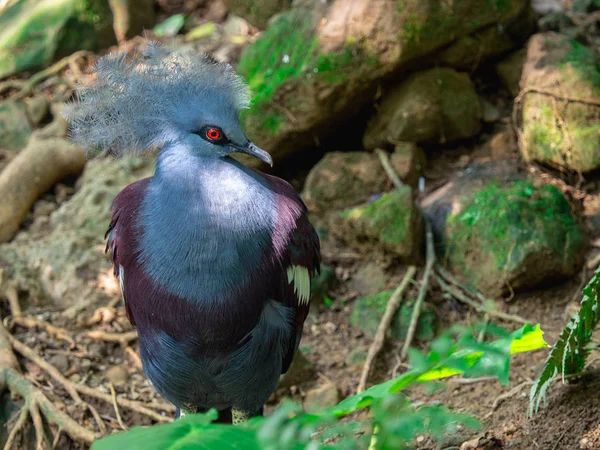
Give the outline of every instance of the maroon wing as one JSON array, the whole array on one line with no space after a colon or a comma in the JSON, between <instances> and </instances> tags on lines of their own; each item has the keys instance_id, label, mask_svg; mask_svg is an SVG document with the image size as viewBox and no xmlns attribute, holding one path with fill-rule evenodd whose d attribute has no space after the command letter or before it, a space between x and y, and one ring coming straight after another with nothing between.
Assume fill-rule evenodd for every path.
<instances>
[{"instance_id":1,"label":"maroon wing","mask_svg":"<svg viewBox=\"0 0 600 450\"><path fill-rule=\"evenodd\" d=\"M320 271L320 244L318 236L308 218L307 208L296 191L285 181L275 177L266 176L275 191L277 202L277 221L275 225L273 240L273 247L275 256L280 262L280 291L277 300L294 309L294 331L288 353L284 357L282 374L287 371L292 361L298 347L302 333L302 328L310 308L310 279Z\"/></svg>"},{"instance_id":2,"label":"maroon wing","mask_svg":"<svg viewBox=\"0 0 600 450\"><path fill-rule=\"evenodd\" d=\"M125 298L124 292L125 272L124 268L128 267L135 261L136 255L136 243L134 226L140 206L143 200L150 178L145 178L129 185L122 190L115 198L112 205L112 214L110 223L105 236L107 240L105 252L109 254L112 261L115 275L119 280L128 319L135 326L135 322L133 316Z\"/></svg>"}]
</instances>

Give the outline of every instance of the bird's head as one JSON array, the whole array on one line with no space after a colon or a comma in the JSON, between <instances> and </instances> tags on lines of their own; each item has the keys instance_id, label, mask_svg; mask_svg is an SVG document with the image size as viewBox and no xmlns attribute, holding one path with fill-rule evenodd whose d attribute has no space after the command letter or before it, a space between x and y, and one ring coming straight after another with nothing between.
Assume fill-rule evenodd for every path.
<instances>
[{"instance_id":1,"label":"bird's head","mask_svg":"<svg viewBox=\"0 0 600 450\"><path fill-rule=\"evenodd\" d=\"M64 114L66 119L71 123L71 138L86 149L98 149L120 155L127 153L140 153L146 150L162 149L171 144L182 145L198 156L220 158L235 152L248 154L272 165L271 156L248 140L243 130L239 117L240 112L249 105L248 88L241 78L235 74L230 66L217 63L206 56L194 54L185 54L167 49L156 43L151 43L143 54L130 58L124 53L112 53L100 59L94 67L94 82L77 90L78 101L69 105Z\"/></svg>"}]
</instances>

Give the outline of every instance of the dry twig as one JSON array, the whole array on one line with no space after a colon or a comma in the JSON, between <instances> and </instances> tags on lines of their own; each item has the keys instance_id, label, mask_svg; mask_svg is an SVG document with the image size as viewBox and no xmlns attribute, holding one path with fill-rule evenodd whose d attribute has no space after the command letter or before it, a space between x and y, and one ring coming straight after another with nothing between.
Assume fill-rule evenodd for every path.
<instances>
[{"instance_id":1,"label":"dry twig","mask_svg":"<svg viewBox=\"0 0 600 450\"><path fill-rule=\"evenodd\" d=\"M404 184L396 172L391 163L389 157L388 153L381 149L375 149L376 154L379 158L380 162L386 173L388 177L392 182L397 189L400 189Z\"/></svg>"},{"instance_id":2,"label":"dry twig","mask_svg":"<svg viewBox=\"0 0 600 450\"><path fill-rule=\"evenodd\" d=\"M366 361L364 365L357 391L359 393L365 390L370 370L377 354L383 346L385 339L385 335L391 324L393 318L403 298L403 294L408 286L416 271L416 266L410 266L407 271L401 282L392 295L387 304L386 309L378 327L375 338L369 349Z\"/></svg>"},{"instance_id":3,"label":"dry twig","mask_svg":"<svg viewBox=\"0 0 600 450\"><path fill-rule=\"evenodd\" d=\"M426 219L425 223L426 229L426 265L417 299L414 305L410 323L406 338L400 354L400 360L403 360L406 356L408 349L412 343L417 326L423 302L428 291L430 283L430 278L436 259L433 238L433 231L430 223Z\"/></svg>"},{"instance_id":4,"label":"dry twig","mask_svg":"<svg viewBox=\"0 0 600 450\"><path fill-rule=\"evenodd\" d=\"M461 291L459 288L461 288L467 292L471 292L469 289L465 288L458 282L454 283L446 278L450 274L438 265L436 279L442 290L448 293L458 300L470 306L476 310L489 316L498 318L504 320L511 321L523 324L530 323L527 320L519 316L505 313L498 311L487 306L472 299ZM490 303L489 302L486 298L486 303ZM447 283L444 279L445 277L448 282Z\"/></svg>"},{"instance_id":5,"label":"dry twig","mask_svg":"<svg viewBox=\"0 0 600 450\"><path fill-rule=\"evenodd\" d=\"M109 383L111 394L113 405L118 423L123 430L128 430L128 427L123 423L118 405L117 400L116 392L112 383Z\"/></svg>"}]
</instances>

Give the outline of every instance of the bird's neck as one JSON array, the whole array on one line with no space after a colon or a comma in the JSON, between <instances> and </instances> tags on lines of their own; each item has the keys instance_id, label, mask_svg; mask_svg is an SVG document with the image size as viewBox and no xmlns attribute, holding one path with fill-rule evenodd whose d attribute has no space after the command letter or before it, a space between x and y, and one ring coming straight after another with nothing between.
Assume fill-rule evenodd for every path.
<instances>
[{"instance_id":1,"label":"bird's neck","mask_svg":"<svg viewBox=\"0 0 600 450\"><path fill-rule=\"evenodd\" d=\"M194 155L187 148L171 147L163 151L157 162L156 172L151 182L142 207L141 248L141 259L149 275L173 293L185 298L198 300L199 295L206 301L211 301L224 294L222 286L246 282L253 267L259 267L270 244L276 213L273 195L267 183L261 176L229 158L208 158Z\"/></svg>"}]
</instances>

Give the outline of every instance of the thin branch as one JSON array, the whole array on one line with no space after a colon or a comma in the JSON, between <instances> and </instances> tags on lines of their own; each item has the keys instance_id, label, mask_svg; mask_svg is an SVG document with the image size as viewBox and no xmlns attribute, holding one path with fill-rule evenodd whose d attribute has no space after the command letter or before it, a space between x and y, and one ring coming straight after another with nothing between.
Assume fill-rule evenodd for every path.
<instances>
[{"instance_id":1,"label":"thin branch","mask_svg":"<svg viewBox=\"0 0 600 450\"><path fill-rule=\"evenodd\" d=\"M410 323L406 338L400 355L400 359L403 360L406 356L408 350L413 340L416 330L420 314L424 300L429 288L430 283L430 279L436 260L433 238L433 232L430 222L426 220L425 222L426 230L426 265L417 299L414 305Z\"/></svg>"},{"instance_id":2,"label":"thin branch","mask_svg":"<svg viewBox=\"0 0 600 450\"><path fill-rule=\"evenodd\" d=\"M117 400L116 392L112 383L109 383L111 394L113 405L118 423L123 430L128 430L128 428L123 422L118 405Z\"/></svg>"},{"instance_id":3,"label":"thin branch","mask_svg":"<svg viewBox=\"0 0 600 450\"><path fill-rule=\"evenodd\" d=\"M386 309L378 327L375 338L369 349L366 361L364 365L357 391L359 393L365 390L369 374L376 356L383 346L386 333L390 326L394 316L398 308L402 301L404 292L408 286L416 271L416 266L410 266L408 269L401 282L392 295L387 304Z\"/></svg>"},{"instance_id":4,"label":"thin branch","mask_svg":"<svg viewBox=\"0 0 600 450\"><path fill-rule=\"evenodd\" d=\"M438 275L436 275L436 279L442 290L448 293L458 300L470 306L481 313L504 320L516 322L522 324L530 323L529 321L519 316L505 313L498 311L487 306L485 303L491 302L483 297L486 302L482 304L470 298L462 292L459 287L467 292L471 291L467 288L463 288L462 284L457 284L444 281L444 280L449 273L438 265L436 268Z\"/></svg>"},{"instance_id":5,"label":"thin branch","mask_svg":"<svg viewBox=\"0 0 600 450\"><path fill-rule=\"evenodd\" d=\"M393 167L390 161L388 153L381 149L375 149L376 154L379 158L380 162L386 173L388 177L392 182L397 189L400 189L404 184Z\"/></svg>"}]
</instances>

